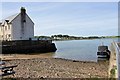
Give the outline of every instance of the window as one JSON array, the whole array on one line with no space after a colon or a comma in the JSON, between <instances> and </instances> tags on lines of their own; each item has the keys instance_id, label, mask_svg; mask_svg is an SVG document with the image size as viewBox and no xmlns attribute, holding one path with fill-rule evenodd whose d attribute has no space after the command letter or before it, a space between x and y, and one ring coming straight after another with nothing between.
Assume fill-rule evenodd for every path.
<instances>
[{"instance_id":1,"label":"window","mask_svg":"<svg viewBox=\"0 0 120 80\"><path fill-rule=\"evenodd\" d=\"M7 26L5 26L5 30L7 30Z\"/></svg>"},{"instance_id":2,"label":"window","mask_svg":"<svg viewBox=\"0 0 120 80\"><path fill-rule=\"evenodd\" d=\"M8 33L8 37L11 37L10 33L9 35Z\"/></svg>"},{"instance_id":3,"label":"window","mask_svg":"<svg viewBox=\"0 0 120 80\"><path fill-rule=\"evenodd\" d=\"M10 25L8 25L8 29L10 29Z\"/></svg>"},{"instance_id":4,"label":"window","mask_svg":"<svg viewBox=\"0 0 120 80\"><path fill-rule=\"evenodd\" d=\"M6 37L7 39L7 34Z\"/></svg>"},{"instance_id":5,"label":"window","mask_svg":"<svg viewBox=\"0 0 120 80\"><path fill-rule=\"evenodd\" d=\"M26 20L23 20L23 22L26 22Z\"/></svg>"}]
</instances>

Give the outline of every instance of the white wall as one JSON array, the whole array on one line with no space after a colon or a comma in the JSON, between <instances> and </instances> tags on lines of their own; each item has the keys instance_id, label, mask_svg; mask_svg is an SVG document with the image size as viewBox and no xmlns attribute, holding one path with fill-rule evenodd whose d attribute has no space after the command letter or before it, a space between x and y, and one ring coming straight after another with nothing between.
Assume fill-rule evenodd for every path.
<instances>
[{"instance_id":1,"label":"white wall","mask_svg":"<svg viewBox=\"0 0 120 80\"><path fill-rule=\"evenodd\" d=\"M11 35L11 24L9 24L6 22L5 21L4 30L4 40L12 40L10 39L12 38L7 35ZM10 27L10 29L7 28Z\"/></svg>"},{"instance_id":2,"label":"white wall","mask_svg":"<svg viewBox=\"0 0 120 80\"><path fill-rule=\"evenodd\" d=\"M12 22L12 31L11 36L12 34L12 40L21 40L20 36L21 38L21 18L20 13Z\"/></svg>"},{"instance_id":3,"label":"white wall","mask_svg":"<svg viewBox=\"0 0 120 80\"><path fill-rule=\"evenodd\" d=\"M8 29L8 23L6 22L4 23L4 27L3 26L4 31L5 32L1 31L1 24L0 27L0 40L4 39L5 40L28 40L30 38L34 37L34 24L28 15L26 15L26 20L24 28L24 34L22 34L22 32L21 28L22 30L21 26L22 28L21 23L21 15L20 14L14 19L13 20L11 23L10 25L9 23L10 29ZM2 36L3 34L4 36L3 37L5 38L2 38ZM7 28L6 30L5 28L6 26ZM10 37L7 36L10 35Z\"/></svg>"},{"instance_id":4,"label":"white wall","mask_svg":"<svg viewBox=\"0 0 120 80\"><path fill-rule=\"evenodd\" d=\"M27 14L26 16L26 22L24 28L24 35L22 35L21 26L21 15L18 15L12 22L12 40L28 40L30 38L34 36L34 24L28 16ZM22 39L21 38L22 36Z\"/></svg>"},{"instance_id":5,"label":"white wall","mask_svg":"<svg viewBox=\"0 0 120 80\"><path fill-rule=\"evenodd\" d=\"M34 24L31 20L27 14L26 16L26 20L25 29L23 30L25 30L24 34L25 32L24 39L28 39L34 37Z\"/></svg>"},{"instance_id":6,"label":"white wall","mask_svg":"<svg viewBox=\"0 0 120 80\"><path fill-rule=\"evenodd\" d=\"M6 22L5 21L3 27L1 24L0 27L0 40L11 40L11 24L10 24ZM1 29L2 29L2 30L1 31Z\"/></svg>"}]
</instances>

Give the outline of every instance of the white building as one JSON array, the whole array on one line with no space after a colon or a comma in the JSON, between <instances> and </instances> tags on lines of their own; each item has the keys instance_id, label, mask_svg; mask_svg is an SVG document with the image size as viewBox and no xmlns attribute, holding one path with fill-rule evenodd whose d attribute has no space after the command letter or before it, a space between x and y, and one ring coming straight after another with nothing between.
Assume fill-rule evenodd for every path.
<instances>
[{"instance_id":1,"label":"white building","mask_svg":"<svg viewBox=\"0 0 120 80\"><path fill-rule=\"evenodd\" d=\"M33 37L34 35L34 24L30 17L26 14L26 11L24 7L22 7L20 11L20 13L13 15L1 21L3 22L0 22L0 40L27 40Z\"/></svg>"}]
</instances>

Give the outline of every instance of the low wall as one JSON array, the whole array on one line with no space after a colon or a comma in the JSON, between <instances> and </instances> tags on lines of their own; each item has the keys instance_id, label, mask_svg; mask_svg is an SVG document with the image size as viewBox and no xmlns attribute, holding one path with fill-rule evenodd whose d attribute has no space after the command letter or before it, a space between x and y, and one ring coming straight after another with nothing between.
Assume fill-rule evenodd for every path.
<instances>
[{"instance_id":1,"label":"low wall","mask_svg":"<svg viewBox=\"0 0 120 80\"><path fill-rule=\"evenodd\" d=\"M109 66L109 71L108 71L110 79L111 78L117 78L117 70L116 72L117 68L116 70L117 65L116 62L117 64L116 59L116 52L115 43L113 43L115 42L111 43L110 47L111 55L110 53Z\"/></svg>"},{"instance_id":2,"label":"low wall","mask_svg":"<svg viewBox=\"0 0 120 80\"><path fill-rule=\"evenodd\" d=\"M51 52L55 52L57 50L55 44L51 42L53 41L49 40L34 40L36 41L28 40L21 40L17 41L2 41L2 52L3 54L12 53L38 53Z\"/></svg>"},{"instance_id":3,"label":"low wall","mask_svg":"<svg viewBox=\"0 0 120 80\"><path fill-rule=\"evenodd\" d=\"M116 51L116 58L117 62L116 60L117 68L117 76L118 80L120 80L120 41L119 43L115 43L116 49L115 47Z\"/></svg>"}]
</instances>

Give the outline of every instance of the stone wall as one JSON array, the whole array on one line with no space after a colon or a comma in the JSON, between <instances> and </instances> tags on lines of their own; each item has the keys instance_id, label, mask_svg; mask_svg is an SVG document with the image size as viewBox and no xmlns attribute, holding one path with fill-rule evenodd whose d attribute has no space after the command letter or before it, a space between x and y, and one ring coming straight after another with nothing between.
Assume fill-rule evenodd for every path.
<instances>
[{"instance_id":1,"label":"stone wall","mask_svg":"<svg viewBox=\"0 0 120 80\"><path fill-rule=\"evenodd\" d=\"M3 41L2 44L2 52L3 54L12 53L38 53L51 52L55 52L57 50L55 44L51 42L53 41L49 40L34 40L36 41L28 40L19 40L17 41Z\"/></svg>"}]
</instances>

